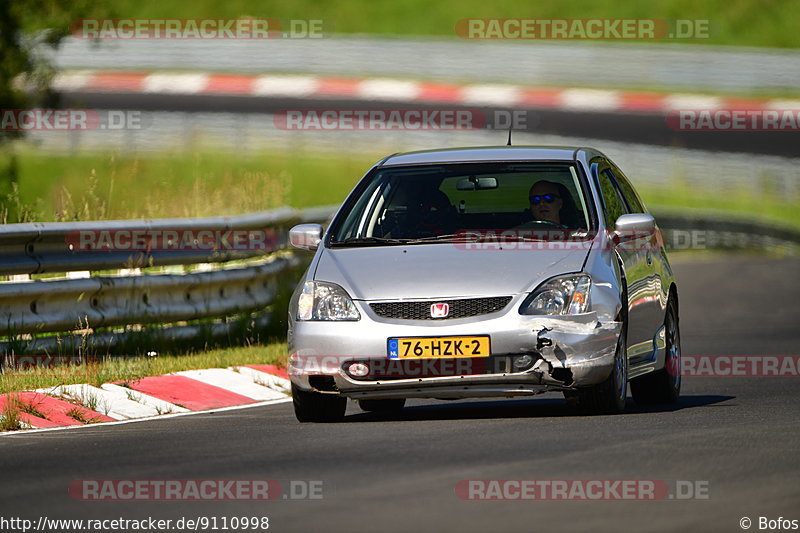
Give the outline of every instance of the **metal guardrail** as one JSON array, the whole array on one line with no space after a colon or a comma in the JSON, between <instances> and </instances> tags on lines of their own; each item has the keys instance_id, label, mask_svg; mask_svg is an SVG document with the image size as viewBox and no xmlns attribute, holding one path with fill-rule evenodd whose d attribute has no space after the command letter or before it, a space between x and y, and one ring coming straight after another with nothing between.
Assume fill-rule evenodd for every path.
<instances>
[{"instance_id":1,"label":"metal guardrail","mask_svg":"<svg viewBox=\"0 0 800 533\"><path fill-rule=\"evenodd\" d=\"M276 291L276 277L293 264L297 265L299 261L286 258L276 258L265 265L197 273L145 275L120 277L102 276L78 279L9 284L0 288L0 300L2 308L3 327L14 332L39 333L134 324L163 323L223 316L261 308L270 303Z\"/></svg>"},{"instance_id":2,"label":"metal guardrail","mask_svg":"<svg viewBox=\"0 0 800 533\"><path fill-rule=\"evenodd\" d=\"M154 250L134 252L103 249L93 250L78 250L72 243L72 237L81 232L119 231L144 232L171 230L188 230L196 233L205 230L267 230L271 237L268 241L279 246L286 243L287 230L292 225L306 222L323 220L333 212L334 207L309 208L302 211L286 208L228 217L184 218L141 220L123 220L53 223L35 223L0 225L0 275L52 273L91 270L107 270L172 265L187 265L201 263L218 263L258 256L275 249L255 250Z\"/></svg>"},{"instance_id":3,"label":"metal guardrail","mask_svg":"<svg viewBox=\"0 0 800 533\"><path fill-rule=\"evenodd\" d=\"M704 209L674 209L658 208L653 210L660 226L665 234L665 240L668 246L676 250L702 247L710 249L766 249L779 248L795 254L800 244L800 230L792 227L782 226L756 218L749 218L744 214L736 216L728 212Z\"/></svg>"},{"instance_id":4,"label":"metal guardrail","mask_svg":"<svg viewBox=\"0 0 800 533\"><path fill-rule=\"evenodd\" d=\"M0 226L0 273L17 279L21 275L60 272L126 270L122 275L90 275L86 272L81 279L43 279L0 282L0 333L12 338L22 335L96 329L115 326L172 323L261 311L272 302L279 289L281 275L301 265L302 259L285 251L289 227L297 223L326 221L334 211L334 207L320 207L302 210L285 208L231 217L55 223L15 224ZM269 241L270 248L235 252L157 250L134 252L100 250L82 251L69 246L70 236L73 232L115 230L142 231L173 230L177 228L190 231L241 229L271 231L276 238ZM179 274L167 273L142 274L136 266L195 265L203 264L202 271ZM7 351L13 340L0 344L0 351ZM228 263L235 259L250 259L242 265Z\"/></svg>"}]
</instances>

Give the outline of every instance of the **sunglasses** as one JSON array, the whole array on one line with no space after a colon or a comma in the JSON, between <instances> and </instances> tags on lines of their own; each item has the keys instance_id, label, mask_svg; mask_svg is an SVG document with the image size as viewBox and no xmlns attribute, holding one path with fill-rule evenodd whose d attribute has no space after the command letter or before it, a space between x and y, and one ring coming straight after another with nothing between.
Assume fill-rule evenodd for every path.
<instances>
[{"instance_id":1,"label":"sunglasses","mask_svg":"<svg viewBox=\"0 0 800 533\"><path fill-rule=\"evenodd\" d=\"M530 203L533 205L539 205L543 201L551 205L560 196L551 194L546 194L544 195L534 195L529 197Z\"/></svg>"}]
</instances>

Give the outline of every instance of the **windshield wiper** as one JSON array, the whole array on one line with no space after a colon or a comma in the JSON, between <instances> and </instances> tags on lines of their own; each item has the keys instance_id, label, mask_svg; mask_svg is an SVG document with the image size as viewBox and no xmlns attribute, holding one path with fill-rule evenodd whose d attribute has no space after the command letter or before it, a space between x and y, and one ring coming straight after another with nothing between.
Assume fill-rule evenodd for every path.
<instances>
[{"instance_id":1,"label":"windshield wiper","mask_svg":"<svg viewBox=\"0 0 800 533\"><path fill-rule=\"evenodd\" d=\"M332 241L330 246L351 246L374 245L394 245L405 244L410 241L407 239L402 239L378 237L352 237L354 238L349 238L342 241Z\"/></svg>"},{"instance_id":2,"label":"windshield wiper","mask_svg":"<svg viewBox=\"0 0 800 533\"><path fill-rule=\"evenodd\" d=\"M446 234L410 239L409 238L406 242L410 244L430 242L468 241L469 242L474 240L474 235L467 232L460 232L458 233Z\"/></svg>"}]
</instances>

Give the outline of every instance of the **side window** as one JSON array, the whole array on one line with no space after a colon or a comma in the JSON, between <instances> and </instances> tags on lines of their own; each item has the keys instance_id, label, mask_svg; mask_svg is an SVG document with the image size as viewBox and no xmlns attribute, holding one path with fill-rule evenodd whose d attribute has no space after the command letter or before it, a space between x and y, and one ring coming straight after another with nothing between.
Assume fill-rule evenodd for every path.
<instances>
[{"instance_id":1,"label":"side window","mask_svg":"<svg viewBox=\"0 0 800 533\"><path fill-rule=\"evenodd\" d=\"M603 214L607 228L613 229L617 218L623 214L629 213L620 191L617 187L613 175L608 167L601 164L598 168L597 177L602 196L602 202L605 208Z\"/></svg>"},{"instance_id":2,"label":"side window","mask_svg":"<svg viewBox=\"0 0 800 533\"><path fill-rule=\"evenodd\" d=\"M629 181L618 168L614 167L614 178L626 201L631 213L646 213L646 210L638 195Z\"/></svg>"}]
</instances>

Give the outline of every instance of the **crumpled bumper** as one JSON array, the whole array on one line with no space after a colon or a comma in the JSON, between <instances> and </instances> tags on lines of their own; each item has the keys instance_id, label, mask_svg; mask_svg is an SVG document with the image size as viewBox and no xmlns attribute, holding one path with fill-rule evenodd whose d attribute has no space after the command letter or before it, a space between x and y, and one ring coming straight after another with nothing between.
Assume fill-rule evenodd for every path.
<instances>
[{"instance_id":1,"label":"crumpled bumper","mask_svg":"<svg viewBox=\"0 0 800 533\"><path fill-rule=\"evenodd\" d=\"M599 321L595 312L578 315L537 317L518 316L512 328L499 328L491 333L493 346L501 346L500 353L495 353L482 372L476 373L461 361L454 361L449 371L437 376L436 360L417 361L416 372L389 372L387 376L356 377L347 370L352 362L363 362L390 369L397 360L388 360L385 355L370 356L361 352L342 356L335 339L328 339L327 345L307 346L295 345L288 365L291 379L300 388L364 399L393 398L452 398L531 395L554 390L567 390L594 385L603 382L612 372L618 337L623 325L618 321ZM519 370L513 365L526 355L531 362ZM387 336L378 331L381 346L385 346Z\"/></svg>"}]
</instances>

